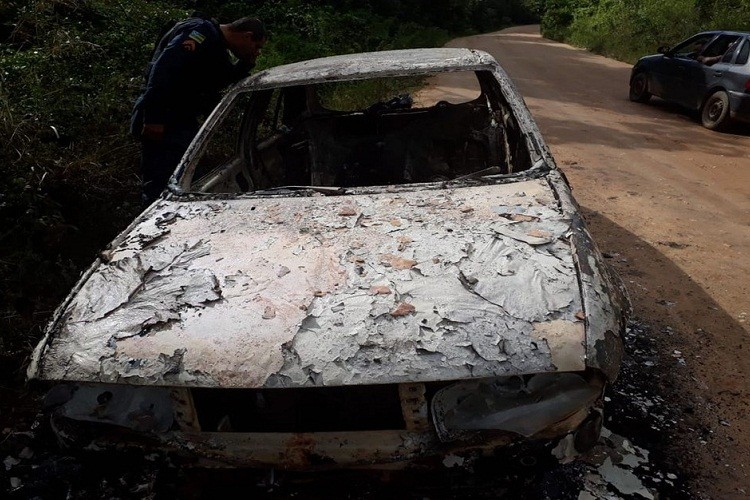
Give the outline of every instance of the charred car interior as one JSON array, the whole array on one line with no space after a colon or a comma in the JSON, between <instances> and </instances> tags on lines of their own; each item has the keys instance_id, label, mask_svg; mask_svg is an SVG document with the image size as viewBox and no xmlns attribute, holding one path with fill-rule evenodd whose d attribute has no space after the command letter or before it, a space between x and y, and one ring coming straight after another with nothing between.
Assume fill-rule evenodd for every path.
<instances>
[{"instance_id":1,"label":"charred car interior","mask_svg":"<svg viewBox=\"0 0 750 500\"><path fill-rule=\"evenodd\" d=\"M472 100L456 103L442 100L431 105L423 103L415 106L409 94L401 93L386 101L371 103L364 109L331 109L325 106L324 98L332 89L330 83L298 85L240 94L228 112L229 117L186 173L185 183L191 175L189 192L237 193L290 186L352 187L445 181L481 172L488 175L520 172L532 167L528 147L491 71L477 71L478 96ZM389 79L390 87L399 88L392 83L404 80L404 86L414 85L414 77ZM353 82L377 86L378 79Z\"/></svg>"},{"instance_id":2,"label":"charred car interior","mask_svg":"<svg viewBox=\"0 0 750 500\"><path fill-rule=\"evenodd\" d=\"M605 263L584 224L570 190L514 86L491 55L465 49L424 49L337 56L274 68L255 74L231 89L202 128L173 177L170 188L102 252L56 312L36 350L28 372L30 379L53 385L46 399L52 425L61 443L73 446L137 444L174 453L190 463L308 470L341 467L401 467L439 464L448 453L468 458L493 453L512 443L566 441L569 449L583 451L596 442L601 426L604 387L618 376L628 303L622 284ZM402 93L423 76L463 71L476 74L477 88L471 95L427 104ZM335 101L326 87L374 80L390 85L387 99L364 104Z\"/></svg>"}]
</instances>

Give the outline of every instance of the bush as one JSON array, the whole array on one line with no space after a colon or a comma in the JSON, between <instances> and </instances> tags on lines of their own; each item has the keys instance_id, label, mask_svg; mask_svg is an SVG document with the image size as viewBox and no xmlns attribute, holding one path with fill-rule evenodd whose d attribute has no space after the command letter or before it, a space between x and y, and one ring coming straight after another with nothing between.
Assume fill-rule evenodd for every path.
<instances>
[{"instance_id":1,"label":"bush","mask_svg":"<svg viewBox=\"0 0 750 500\"><path fill-rule=\"evenodd\" d=\"M542 31L544 36L557 40L569 42L608 56L631 62L646 54L653 53L659 45L666 44L673 45L701 30L730 29L744 31L750 31L750 6L746 2L741 5L731 5L711 0L700 2L693 0L548 0L542 20Z\"/></svg>"},{"instance_id":2,"label":"bush","mask_svg":"<svg viewBox=\"0 0 750 500\"><path fill-rule=\"evenodd\" d=\"M6 370L18 365L7 360L28 349L30 340L39 334L40 326L91 257L94 248L100 248L138 211L137 148L126 138L127 120L133 97L141 83L138 73L151 48L147 42L167 19L182 17L186 11L138 0L124 4L100 0L43 0L6 5L5 15L15 22L6 31L8 41L0 46L0 158L4 174L0 179L0 220L4 221L0 237L0 313L3 333L0 363Z\"/></svg>"}]
</instances>

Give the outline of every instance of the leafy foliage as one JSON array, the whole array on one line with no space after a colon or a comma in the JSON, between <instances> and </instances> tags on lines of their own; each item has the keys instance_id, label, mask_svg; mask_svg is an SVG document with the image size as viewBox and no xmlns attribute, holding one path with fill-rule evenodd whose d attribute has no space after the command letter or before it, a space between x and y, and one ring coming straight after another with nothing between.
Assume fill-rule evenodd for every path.
<instances>
[{"instance_id":1,"label":"leafy foliage","mask_svg":"<svg viewBox=\"0 0 750 500\"><path fill-rule=\"evenodd\" d=\"M572 43L612 57L631 62L646 54L654 52L658 45L673 45L699 31L722 29L727 30L750 31L750 2L725 2L718 0L547 0L542 21L542 31L546 37Z\"/></svg>"},{"instance_id":2,"label":"leafy foliage","mask_svg":"<svg viewBox=\"0 0 750 500\"><path fill-rule=\"evenodd\" d=\"M184 11L141 1L126 3L79 0L43 0L5 4L4 19L13 21L3 26L8 41L0 46L0 158L4 175L0 177L0 215L4 227L0 233L0 316L3 322L0 353L10 356L28 350L28 334L39 334L39 326L92 254L91 247L102 247L137 211L137 149L125 135L126 118L133 95L141 83L134 69L141 68L150 48L147 42L168 18L184 15Z\"/></svg>"}]
</instances>

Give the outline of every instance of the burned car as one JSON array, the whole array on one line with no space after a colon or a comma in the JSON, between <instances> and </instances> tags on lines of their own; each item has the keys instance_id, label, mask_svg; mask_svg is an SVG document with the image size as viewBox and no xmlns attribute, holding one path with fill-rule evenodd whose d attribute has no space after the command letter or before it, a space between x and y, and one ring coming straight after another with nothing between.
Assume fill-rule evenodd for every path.
<instances>
[{"instance_id":1,"label":"burned car","mask_svg":"<svg viewBox=\"0 0 750 500\"><path fill-rule=\"evenodd\" d=\"M421 49L338 56L290 64L257 73L232 88L210 116L182 160L166 192L103 251L57 311L33 357L28 377L54 385L48 397L53 425L63 442L143 442L207 464L296 469L422 464L447 455L477 456L520 441L553 442L564 437L579 450L595 442L601 425L602 391L618 374L627 301L622 288L593 243L569 189L525 105L507 75L488 53L464 49ZM476 82L475 95L467 99L461 92L430 105L413 104L408 96L366 104L341 101L351 86L394 92L405 77L407 88L429 74L450 79L463 71Z\"/></svg>"}]
</instances>

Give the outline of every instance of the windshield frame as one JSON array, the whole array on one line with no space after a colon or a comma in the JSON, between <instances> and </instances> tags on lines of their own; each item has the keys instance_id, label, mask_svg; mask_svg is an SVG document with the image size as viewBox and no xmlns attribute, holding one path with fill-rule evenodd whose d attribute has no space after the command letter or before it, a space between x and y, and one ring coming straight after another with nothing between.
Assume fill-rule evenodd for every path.
<instances>
[{"instance_id":1,"label":"windshield frame","mask_svg":"<svg viewBox=\"0 0 750 500\"><path fill-rule=\"evenodd\" d=\"M168 190L170 194L177 196L188 196L231 198L250 197L254 192L223 194L191 191L189 186L195 167L195 162L205 151L219 126L237 103L242 95L251 92L278 89L305 84L354 81L393 76L426 76L444 73L471 71L477 72L484 71L492 74L517 123L529 153L532 166L526 170L509 174L489 175L488 179L508 178L507 179L525 178L529 175L533 175L545 166L549 169L556 167L550 152L526 105L511 79L497 62L446 68L442 70L406 68L398 71L364 72L360 74L342 76L330 75L310 80L293 80L265 85L255 83L263 78L264 71L254 75L232 87L205 121L183 156L169 181ZM398 186L414 189L425 184L407 183ZM368 191L367 187L353 189L347 188L346 192L361 191ZM260 196L277 196L266 191Z\"/></svg>"}]
</instances>

